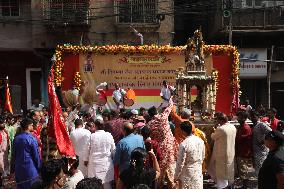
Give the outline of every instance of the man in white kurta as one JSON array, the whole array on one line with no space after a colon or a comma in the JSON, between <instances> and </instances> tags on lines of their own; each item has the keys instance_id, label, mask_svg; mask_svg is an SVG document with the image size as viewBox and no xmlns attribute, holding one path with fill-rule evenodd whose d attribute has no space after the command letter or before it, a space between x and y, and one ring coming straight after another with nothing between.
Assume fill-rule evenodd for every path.
<instances>
[{"instance_id":1,"label":"man in white kurta","mask_svg":"<svg viewBox=\"0 0 284 189\"><path fill-rule=\"evenodd\" d=\"M83 128L83 121L80 119L76 119L74 123L75 125L75 130L74 130L70 133L70 137L72 142L75 149L75 153L79 156L79 165L78 170L79 170L84 174L82 175L87 176L87 167L84 163L85 160L86 162L86 158L88 155L88 144L90 139L91 133L89 130Z\"/></svg>"},{"instance_id":2,"label":"man in white kurta","mask_svg":"<svg viewBox=\"0 0 284 189\"><path fill-rule=\"evenodd\" d=\"M163 85L161 89L160 95L163 100L160 106L161 108L168 107L169 103L169 101L172 95L173 95L173 90L174 92L175 88L167 84L167 81L163 81Z\"/></svg>"},{"instance_id":3,"label":"man in white kurta","mask_svg":"<svg viewBox=\"0 0 284 189\"><path fill-rule=\"evenodd\" d=\"M175 173L175 180L179 180L179 188L184 189L202 189L203 187L203 183L202 164L205 157L205 146L203 140L202 140L198 137L194 135L190 135L180 144L179 149L176 168Z\"/></svg>"},{"instance_id":4,"label":"man in white kurta","mask_svg":"<svg viewBox=\"0 0 284 189\"><path fill-rule=\"evenodd\" d=\"M211 177L216 181L217 185L217 189L225 188L231 183L234 181L234 166L235 148L235 144L236 130L235 126L227 122L227 118L225 114L221 113L219 113L216 119L218 123L221 126L218 126L214 133L212 133L211 137L214 141L214 146L209 166L208 171Z\"/></svg>"},{"instance_id":5,"label":"man in white kurta","mask_svg":"<svg viewBox=\"0 0 284 189\"><path fill-rule=\"evenodd\" d=\"M91 134L89 146L88 167L88 177L90 178L95 177L101 179L104 186L104 189L111 189L112 187L111 183L114 179L114 172L113 157L115 150L115 145L113 137L111 133L103 131L104 125L103 120L97 119L96 121L95 119L96 132Z\"/></svg>"}]
</instances>

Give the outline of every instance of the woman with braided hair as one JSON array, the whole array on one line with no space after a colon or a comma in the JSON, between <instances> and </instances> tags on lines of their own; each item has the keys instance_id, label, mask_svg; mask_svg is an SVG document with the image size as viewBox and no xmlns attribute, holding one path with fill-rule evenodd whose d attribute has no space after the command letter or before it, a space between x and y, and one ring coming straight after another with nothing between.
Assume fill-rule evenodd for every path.
<instances>
[{"instance_id":1,"label":"woman with braided hair","mask_svg":"<svg viewBox=\"0 0 284 189\"><path fill-rule=\"evenodd\" d=\"M132 153L131 154L131 158L130 167L122 172L119 177L117 184L117 189L130 189L140 184L144 184L150 187L153 181L159 178L160 174L160 169L155 155L153 151L152 150L147 152L145 149L139 147L139 148L134 149ZM152 168L148 168L145 166L147 158L147 153L151 157L154 165L154 169Z\"/></svg>"}]
</instances>

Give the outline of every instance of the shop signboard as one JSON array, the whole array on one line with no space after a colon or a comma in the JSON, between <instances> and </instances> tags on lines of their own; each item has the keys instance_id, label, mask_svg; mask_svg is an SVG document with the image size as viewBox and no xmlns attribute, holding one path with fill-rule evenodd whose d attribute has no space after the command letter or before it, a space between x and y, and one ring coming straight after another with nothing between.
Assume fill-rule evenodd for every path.
<instances>
[{"instance_id":1,"label":"shop signboard","mask_svg":"<svg viewBox=\"0 0 284 189\"><path fill-rule=\"evenodd\" d=\"M239 48L240 58L240 78L263 78L267 77L267 49L265 48L241 48L240 50Z\"/></svg>"}]
</instances>

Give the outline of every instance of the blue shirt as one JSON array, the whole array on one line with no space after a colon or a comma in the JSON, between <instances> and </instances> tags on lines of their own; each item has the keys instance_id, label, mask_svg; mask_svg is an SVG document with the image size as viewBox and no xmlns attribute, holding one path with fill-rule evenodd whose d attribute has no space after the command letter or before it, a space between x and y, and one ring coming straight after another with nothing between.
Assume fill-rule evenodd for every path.
<instances>
[{"instance_id":1,"label":"blue shirt","mask_svg":"<svg viewBox=\"0 0 284 189\"><path fill-rule=\"evenodd\" d=\"M143 140L142 136L138 135L136 135L132 133L132 134L129 135L120 140L117 145L114 159L114 165L118 165L119 167L119 171L121 172L126 169L129 168L131 156L132 151L136 148L140 147L145 149L144 141Z\"/></svg>"},{"instance_id":2,"label":"blue shirt","mask_svg":"<svg viewBox=\"0 0 284 189\"><path fill-rule=\"evenodd\" d=\"M13 145L13 153L15 161L15 175L16 181L18 184L17 188L30 188L32 183L36 180L39 175L39 171L41 164L41 163L38 144L37 140L31 134L23 132L24 133L22 133L15 137Z\"/></svg>"}]
</instances>

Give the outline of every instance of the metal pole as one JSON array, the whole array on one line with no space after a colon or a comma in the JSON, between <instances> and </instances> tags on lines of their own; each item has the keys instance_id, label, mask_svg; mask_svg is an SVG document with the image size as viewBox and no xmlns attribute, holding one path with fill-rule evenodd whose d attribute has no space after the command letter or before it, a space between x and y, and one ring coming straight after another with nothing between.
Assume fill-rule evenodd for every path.
<instances>
[{"instance_id":1,"label":"metal pole","mask_svg":"<svg viewBox=\"0 0 284 189\"><path fill-rule=\"evenodd\" d=\"M271 106L271 74L273 59L274 49L274 45L272 45L271 50L270 61L268 65L269 65L268 74L268 107L270 110Z\"/></svg>"},{"instance_id":2,"label":"metal pole","mask_svg":"<svg viewBox=\"0 0 284 189\"><path fill-rule=\"evenodd\" d=\"M232 11L230 12L231 16L230 14L229 25L229 45L232 45Z\"/></svg>"}]
</instances>

